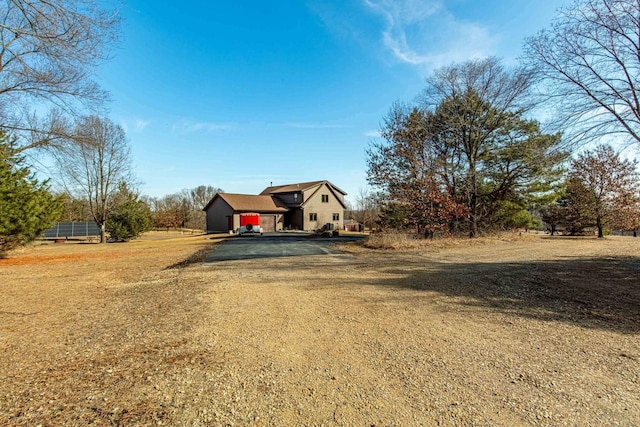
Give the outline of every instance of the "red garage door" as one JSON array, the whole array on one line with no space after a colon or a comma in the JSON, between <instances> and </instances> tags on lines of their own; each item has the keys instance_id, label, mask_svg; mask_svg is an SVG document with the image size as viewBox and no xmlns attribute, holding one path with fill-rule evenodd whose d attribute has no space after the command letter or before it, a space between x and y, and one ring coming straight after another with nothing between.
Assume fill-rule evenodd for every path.
<instances>
[{"instance_id":1,"label":"red garage door","mask_svg":"<svg viewBox=\"0 0 640 427\"><path fill-rule=\"evenodd\" d=\"M260 224L262 232L275 232L276 230L276 215L268 214L261 214L260 217Z\"/></svg>"}]
</instances>

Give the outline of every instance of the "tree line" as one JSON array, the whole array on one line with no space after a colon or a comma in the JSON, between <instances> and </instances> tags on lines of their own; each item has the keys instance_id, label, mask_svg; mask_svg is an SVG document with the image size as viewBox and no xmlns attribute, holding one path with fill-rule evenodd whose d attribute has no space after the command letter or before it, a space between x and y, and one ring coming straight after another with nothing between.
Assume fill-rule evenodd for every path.
<instances>
[{"instance_id":1,"label":"tree line","mask_svg":"<svg viewBox=\"0 0 640 427\"><path fill-rule=\"evenodd\" d=\"M220 188L203 185L158 198L146 196L130 189L123 181L116 189L111 198L111 206L110 213L105 223L108 234L114 239L114 228L123 226L126 221L138 221L131 230L136 230L136 234L124 233L117 233L118 236L124 236L127 240L135 237L142 232L152 229L188 229L201 231L206 229L206 214L202 209L211 198L218 192L223 192ZM75 197L65 192L58 195L63 204L58 221L95 221L89 200L82 197Z\"/></svg>"},{"instance_id":2,"label":"tree line","mask_svg":"<svg viewBox=\"0 0 640 427\"><path fill-rule=\"evenodd\" d=\"M430 237L437 233L465 233L472 237L489 230L536 227L544 220L554 233L559 227L574 234L593 226L601 238L607 228L636 231L640 225L640 191L636 161L623 158L607 141L638 143L640 100L637 85L640 71L637 53L640 49L640 21L636 2L624 0L578 0L561 11L551 27L525 41L525 54L521 65L506 69L497 57L470 61L440 68L427 78L425 88L414 103L395 103L383 120L380 139L372 141L367 152L367 176L379 206L379 225L388 228L411 229ZM542 107L554 118L544 126L533 118ZM589 142L592 147L572 157L572 150L585 147Z\"/></svg>"}]
</instances>

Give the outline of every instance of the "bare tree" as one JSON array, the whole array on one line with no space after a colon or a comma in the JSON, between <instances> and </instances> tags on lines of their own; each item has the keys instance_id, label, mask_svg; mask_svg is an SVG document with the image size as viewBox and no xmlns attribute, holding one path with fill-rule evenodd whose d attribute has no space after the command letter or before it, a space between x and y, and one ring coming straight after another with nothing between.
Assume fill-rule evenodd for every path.
<instances>
[{"instance_id":1,"label":"bare tree","mask_svg":"<svg viewBox=\"0 0 640 427\"><path fill-rule=\"evenodd\" d=\"M202 209L213 197L218 192L223 192L220 188L208 185L201 185L191 189L184 189L178 193L167 195L159 199L156 199L154 203L155 226L162 228L178 227L204 230L206 227L206 214Z\"/></svg>"},{"instance_id":2,"label":"bare tree","mask_svg":"<svg viewBox=\"0 0 640 427\"><path fill-rule=\"evenodd\" d=\"M615 222L616 212L622 212L632 208L639 188L637 162L623 159L609 145L600 145L593 151L586 151L577 156L572 163L569 179L568 192L575 186L582 190L574 192L579 196L572 198L571 203L578 207L584 218L593 221L597 228L599 239L604 236L603 227L607 224L611 225Z\"/></svg>"},{"instance_id":3,"label":"bare tree","mask_svg":"<svg viewBox=\"0 0 640 427\"><path fill-rule=\"evenodd\" d=\"M218 192L222 192L222 189L209 185L200 185L200 186L187 190L182 190L188 202L191 211L190 220L186 225L188 228L195 229L206 230L206 213L202 210L205 206Z\"/></svg>"},{"instance_id":4,"label":"bare tree","mask_svg":"<svg viewBox=\"0 0 640 427\"><path fill-rule=\"evenodd\" d=\"M365 229L368 227L372 229L379 215L379 210L377 201L374 195L369 188L364 187L360 187L357 194L355 196L355 208L353 211L353 215L355 220L363 225Z\"/></svg>"},{"instance_id":5,"label":"bare tree","mask_svg":"<svg viewBox=\"0 0 640 427\"><path fill-rule=\"evenodd\" d=\"M640 2L636 0L576 0L572 6L560 10L558 18L551 24L550 28L527 40L525 47L525 58L542 79L542 90L548 102L557 109L557 124L561 130L571 129L571 142L581 142L607 135L620 134L635 142L640 142L640 54Z\"/></svg>"},{"instance_id":6,"label":"bare tree","mask_svg":"<svg viewBox=\"0 0 640 427\"><path fill-rule=\"evenodd\" d=\"M637 194L627 194L623 196L622 200L619 200L620 203L618 208L613 213L612 218L612 222L615 228L620 231L631 231L636 238L640 227L640 187L636 193Z\"/></svg>"},{"instance_id":7,"label":"bare tree","mask_svg":"<svg viewBox=\"0 0 640 427\"><path fill-rule=\"evenodd\" d=\"M380 196L384 201L381 218L381 224L386 227L414 227L419 232L432 237L435 232L445 229L455 220L466 216L465 207L448 190L448 186L443 177L435 142L436 134L434 123L434 114L398 104L394 104L385 120L380 132L385 141L373 142L367 151L368 175L369 182L381 190Z\"/></svg>"},{"instance_id":8,"label":"bare tree","mask_svg":"<svg viewBox=\"0 0 640 427\"><path fill-rule=\"evenodd\" d=\"M205 206L215 195L215 194L223 191L222 189L209 185L200 185L200 186L193 188L189 190L185 190L188 194L189 199L194 209L202 210Z\"/></svg>"},{"instance_id":9,"label":"bare tree","mask_svg":"<svg viewBox=\"0 0 640 427\"><path fill-rule=\"evenodd\" d=\"M80 193L87 198L92 216L101 229L101 242L106 242L105 235L105 225L111 209L111 199L119 183L124 182L128 183L132 181L130 148L123 129L106 118L94 116L87 116L80 119L76 125L73 133L74 143L66 146L57 156L58 162L64 183L70 191Z\"/></svg>"},{"instance_id":10,"label":"bare tree","mask_svg":"<svg viewBox=\"0 0 640 427\"><path fill-rule=\"evenodd\" d=\"M3 5L0 10L0 125L20 138L19 150L45 146L57 141L67 139L65 117L69 115L77 115L79 110L98 106L108 97L92 78L96 66L107 57L107 50L118 37L119 18L114 12L103 10L98 0L0 0ZM40 110L50 109L56 111L42 119L34 115L34 105Z\"/></svg>"},{"instance_id":11,"label":"bare tree","mask_svg":"<svg viewBox=\"0 0 640 427\"><path fill-rule=\"evenodd\" d=\"M181 205L180 200L177 194L171 194L173 195L168 195L161 198L153 198L150 204L154 215L154 227L161 228L166 228L168 232L170 228L175 228L180 227L183 221L183 213L181 210Z\"/></svg>"}]
</instances>

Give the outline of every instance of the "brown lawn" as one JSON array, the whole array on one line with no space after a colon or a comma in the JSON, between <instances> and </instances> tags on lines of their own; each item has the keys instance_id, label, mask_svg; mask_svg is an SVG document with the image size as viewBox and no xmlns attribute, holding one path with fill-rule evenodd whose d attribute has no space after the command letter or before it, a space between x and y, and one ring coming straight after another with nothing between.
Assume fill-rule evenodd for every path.
<instances>
[{"instance_id":1,"label":"brown lawn","mask_svg":"<svg viewBox=\"0 0 640 427\"><path fill-rule=\"evenodd\" d=\"M121 425L144 424L187 425L517 425L640 425L640 239L613 237L603 239L532 236L469 241L437 241L409 251L381 251L346 244L344 254L235 261L203 264L204 255L221 239L156 233L126 244L41 244L14 252L0 263L0 425Z\"/></svg>"}]
</instances>

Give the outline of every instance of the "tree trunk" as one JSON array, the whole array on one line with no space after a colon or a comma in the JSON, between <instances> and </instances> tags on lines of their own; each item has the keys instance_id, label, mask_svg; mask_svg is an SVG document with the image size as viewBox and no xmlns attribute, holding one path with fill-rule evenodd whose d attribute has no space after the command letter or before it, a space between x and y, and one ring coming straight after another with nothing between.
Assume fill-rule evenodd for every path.
<instances>
[{"instance_id":1,"label":"tree trunk","mask_svg":"<svg viewBox=\"0 0 640 427\"><path fill-rule=\"evenodd\" d=\"M106 243L106 235L105 224L104 221L101 225L100 223L100 243Z\"/></svg>"},{"instance_id":2,"label":"tree trunk","mask_svg":"<svg viewBox=\"0 0 640 427\"><path fill-rule=\"evenodd\" d=\"M470 205L470 222L469 237L471 238L476 237L477 233L477 196L475 191L471 194Z\"/></svg>"},{"instance_id":3,"label":"tree trunk","mask_svg":"<svg viewBox=\"0 0 640 427\"><path fill-rule=\"evenodd\" d=\"M602 219L599 217L598 216L596 220L598 233L598 238L602 238L604 237L603 230Z\"/></svg>"},{"instance_id":4,"label":"tree trunk","mask_svg":"<svg viewBox=\"0 0 640 427\"><path fill-rule=\"evenodd\" d=\"M469 168L469 176L468 180L469 192L469 237L471 238L476 237L477 233L477 207L478 203L477 186L477 176L475 162L470 161Z\"/></svg>"}]
</instances>

